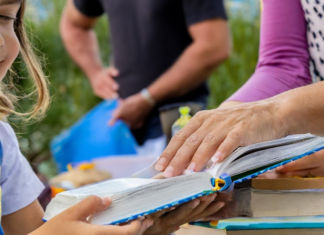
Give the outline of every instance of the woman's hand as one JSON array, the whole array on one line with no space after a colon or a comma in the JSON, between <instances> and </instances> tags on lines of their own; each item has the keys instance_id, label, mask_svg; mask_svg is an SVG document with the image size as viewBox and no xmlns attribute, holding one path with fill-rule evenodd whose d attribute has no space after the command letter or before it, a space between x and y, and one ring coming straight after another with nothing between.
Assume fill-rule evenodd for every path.
<instances>
[{"instance_id":1,"label":"woman's hand","mask_svg":"<svg viewBox=\"0 0 324 235\"><path fill-rule=\"evenodd\" d=\"M216 197L216 193L211 195L202 197L186 203L181 205L178 207L168 212L164 211L158 212L152 215L148 216L149 219L154 220L154 224L143 234L148 235L166 235L172 233L177 230L178 230L180 226L186 223L198 220L209 216L214 214L218 211L224 206L224 202L218 201L214 201Z\"/></svg>"},{"instance_id":2,"label":"woman's hand","mask_svg":"<svg viewBox=\"0 0 324 235\"><path fill-rule=\"evenodd\" d=\"M122 235L126 234L131 235L141 235L145 232L148 227L152 225L153 221L150 220L134 221L131 224L123 226L105 226L93 225L88 223L87 218L91 215L103 211L108 208L111 203L111 200L107 198L102 199L95 196L91 196L74 206L68 209L50 220L38 229L29 235L58 235L56 234L65 235L101 235L105 234Z\"/></svg>"},{"instance_id":3,"label":"woman's hand","mask_svg":"<svg viewBox=\"0 0 324 235\"><path fill-rule=\"evenodd\" d=\"M279 114L277 104L270 99L265 101L247 103L233 106L228 108L223 108L207 111L202 111L195 115L185 127L174 136L164 152L162 154L159 161L156 166L156 170L160 171L164 171L164 177L178 176L187 166L188 170L200 171L212 157L214 162L221 162L233 152L237 147L278 138L285 136L287 132L283 126Z\"/></svg>"},{"instance_id":4,"label":"woman's hand","mask_svg":"<svg viewBox=\"0 0 324 235\"><path fill-rule=\"evenodd\" d=\"M280 173L284 176L289 177L295 176L304 177L310 176L311 177L324 177L324 150L320 150L322 151L316 152L316 153L298 160L277 168L276 171Z\"/></svg>"}]
</instances>

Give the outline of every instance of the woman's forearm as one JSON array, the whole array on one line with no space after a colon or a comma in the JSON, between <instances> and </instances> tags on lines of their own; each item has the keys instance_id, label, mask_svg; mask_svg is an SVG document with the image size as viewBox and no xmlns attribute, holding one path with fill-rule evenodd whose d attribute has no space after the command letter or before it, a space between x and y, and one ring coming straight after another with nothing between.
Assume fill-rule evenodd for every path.
<instances>
[{"instance_id":1,"label":"woman's forearm","mask_svg":"<svg viewBox=\"0 0 324 235\"><path fill-rule=\"evenodd\" d=\"M311 133L317 135L324 136L324 92L323 94L324 86L324 82L320 82L315 84L296 89L286 92L271 99L275 104L278 108L279 116L281 120L283 128L287 131L287 134L292 134Z\"/></svg>"}]
</instances>

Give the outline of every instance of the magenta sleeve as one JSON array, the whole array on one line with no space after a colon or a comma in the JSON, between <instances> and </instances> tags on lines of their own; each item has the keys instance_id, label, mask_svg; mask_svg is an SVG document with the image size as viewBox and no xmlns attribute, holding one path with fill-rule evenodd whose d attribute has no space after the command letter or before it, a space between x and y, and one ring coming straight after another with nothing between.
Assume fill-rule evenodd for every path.
<instances>
[{"instance_id":1,"label":"magenta sleeve","mask_svg":"<svg viewBox=\"0 0 324 235\"><path fill-rule=\"evenodd\" d=\"M312 82L309 70L309 57L306 30L306 22L300 1L292 0L263 0L263 10L261 20L259 59L255 72L247 82L235 93L226 101L233 101L250 102L265 99L276 95L291 89L306 85Z\"/></svg>"}]
</instances>

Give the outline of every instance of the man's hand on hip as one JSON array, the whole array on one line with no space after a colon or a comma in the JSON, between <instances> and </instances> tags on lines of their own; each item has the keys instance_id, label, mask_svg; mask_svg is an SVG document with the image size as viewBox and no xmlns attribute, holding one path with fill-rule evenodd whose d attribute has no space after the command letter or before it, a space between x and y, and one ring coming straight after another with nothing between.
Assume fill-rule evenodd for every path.
<instances>
[{"instance_id":1,"label":"man's hand on hip","mask_svg":"<svg viewBox=\"0 0 324 235\"><path fill-rule=\"evenodd\" d=\"M92 76L90 78L90 82L92 86L94 93L99 97L103 99L108 99L115 98L119 97L117 92L119 88L119 87L118 83L113 79L119 75L119 71L115 68L113 67L109 67L101 70L97 72Z\"/></svg>"},{"instance_id":2,"label":"man's hand on hip","mask_svg":"<svg viewBox=\"0 0 324 235\"><path fill-rule=\"evenodd\" d=\"M145 119L153 107L153 106L148 103L143 97L140 93L133 95L124 100L121 100L119 106L115 111L112 118L108 124L112 125L118 120L122 120L127 124L129 125L131 129L137 129L143 126Z\"/></svg>"}]
</instances>

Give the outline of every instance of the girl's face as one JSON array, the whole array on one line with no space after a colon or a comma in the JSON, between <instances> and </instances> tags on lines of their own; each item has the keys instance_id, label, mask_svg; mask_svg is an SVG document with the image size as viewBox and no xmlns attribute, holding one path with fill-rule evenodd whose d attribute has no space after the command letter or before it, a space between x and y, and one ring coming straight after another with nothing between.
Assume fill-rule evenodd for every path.
<instances>
[{"instance_id":1,"label":"girl's face","mask_svg":"<svg viewBox=\"0 0 324 235\"><path fill-rule=\"evenodd\" d=\"M20 47L19 42L14 30L14 23L22 2L22 0L0 0L0 80L2 80L18 55Z\"/></svg>"}]
</instances>

